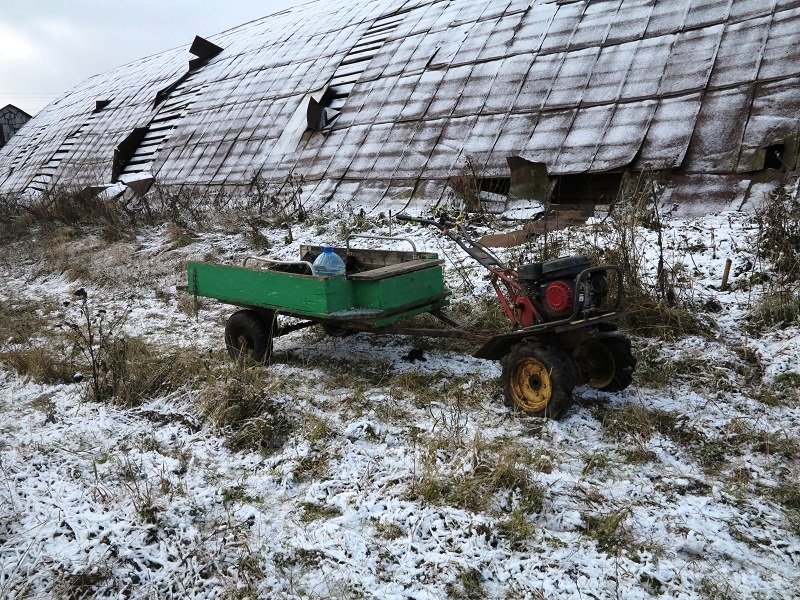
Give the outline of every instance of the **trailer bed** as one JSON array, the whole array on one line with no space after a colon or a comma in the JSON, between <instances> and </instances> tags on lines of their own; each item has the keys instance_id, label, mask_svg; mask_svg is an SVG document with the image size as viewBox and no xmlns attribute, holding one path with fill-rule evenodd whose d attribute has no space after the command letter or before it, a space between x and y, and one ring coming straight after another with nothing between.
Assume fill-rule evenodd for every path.
<instances>
[{"instance_id":1,"label":"trailer bed","mask_svg":"<svg viewBox=\"0 0 800 600\"><path fill-rule=\"evenodd\" d=\"M447 299L450 293L444 285L442 261L433 253L426 253L338 248L333 249L346 261L347 273L345 277L320 277L309 274L307 266L321 251L320 247L302 246L301 260L296 263L271 265L267 268L224 265L204 262L187 263L188 292L239 306L260 308L315 321L354 322L379 328L420 313L436 311L447 305Z\"/></svg>"}]
</instances>

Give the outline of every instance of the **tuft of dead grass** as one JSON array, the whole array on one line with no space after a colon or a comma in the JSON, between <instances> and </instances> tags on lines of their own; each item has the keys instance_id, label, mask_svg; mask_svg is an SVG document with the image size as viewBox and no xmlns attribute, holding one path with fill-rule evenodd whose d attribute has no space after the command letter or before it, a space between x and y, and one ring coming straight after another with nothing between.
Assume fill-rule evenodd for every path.
<instances>
[{"instance_id":1,"label":"tuft of dead grass","mask_svg":"<svg viewBox=\"0 0 800 600\"><path fill-rule=\"evenodd\" d=\"M229 447L235 450L253 450L265 453L271 453L282 448L289 436L295 428L294 420L278 399L281 387L259 366L234 365L218 379L203 389L201 393L201 406L206 415L227 437Z\"/></svg>"},{"instance_id":2,"label":"tuft of dead grass","mask_svg":"<svg viewBox=\"0 0 800 600\"><path fill-rule=\"evenodd\" d=\"M414 486L412 495L426 502L444 504L473 511L484 511L488 509L497 495L503 492L526 512L539 512L543 506L544 490L531 476L532 457L523 447L515 445L505 445L498 447L486 443L477 435L471 442L469 458L461 468L454 472L442 465L442 458L447 455L441 448L452 448L453 440L434 439L429 442L421 476ZM448 462L451 469L454 465Z\"/></svg>"},{"instance_id":3,"label":"tuft of dead grass","mask_svg":"<svg viewBox=\"0 0 800 600\"><path fill-rule=\"evenodd\" d=\"M53 384L72 383L76 368L75 363L63 354L55 352L43 347L37 346L29 348L12 350L0 352L0 363L12 369L22 376L30 378L35 381L46 384Z\"/></svg>"}]
</instances>

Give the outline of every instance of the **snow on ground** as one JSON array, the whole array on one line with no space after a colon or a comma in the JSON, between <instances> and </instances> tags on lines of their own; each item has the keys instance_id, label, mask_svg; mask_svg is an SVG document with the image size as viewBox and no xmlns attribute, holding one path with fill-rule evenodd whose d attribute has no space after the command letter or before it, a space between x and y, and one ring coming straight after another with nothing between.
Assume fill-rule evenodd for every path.
<instances>
[{"instance_id":1,"label":"snow on ground","mask_svg":"<svg viewBox=\"0 0 800 600\"><path fill-rule=\"evenodd\" d=\"M662 234L670 263L682 263L696 307L714 299L720 306L706 314L719 328L709 337L689 336L670 343L636 338L634 345L640 356L639 380L625 392L609 395L579 388L577 405L558 423L512 415L502 404L498 364L473 358L458 345L365 334L332 339L311 328L277 340L273 365L258 374L271 401L291 415L292 426L279 447L268 453L232 449L228 437L199 409L204 391L197 386L178 389L129 409L85 401L85 384L44 384L4 366L0 372L0 588L1 597L388 598L799 598L800 535L780 491L797 484L800 413L795 388L779 388L786 401L764 404L754 392L784 373L800 373L798 326L751 335L742 326L754 293L737 267L754 260L751 218L737 212L700 219L669 219ZM196 317L185 309L187 299L176 293L185 259L206 257L232 262L253 251L244 236L205 232L176 245L175 232L166 227L141 231L134 240L107 245L93 239L90 253L71 245L82 268L75 279L74 264L55 268L30 254L22 261L7 248L0 261L0 302L50 302L40 316L54 323L77 308L72 292L83 286L93 306L126 316L124 330L164 349L193 348L219 379L238 377L223 355L222 330L229 308L205 301ZM485 273L435 231L395 223L391 232L413 238L419 248L443 254L454 302L473 303L491 292ZM336 226L317 223L292 226L292 242L284 244L286 229L262 230L272 255L296 259L300 243L341 242ZM722 264L732 256L736 275L729 291L718 291ZM746 381L745 346L761 363L756 382ZM0 353L24 347L24 340L0 341ZM422 350L422 360L410 361L412 349ZM640 231L652 244L654 232Z\"/></svg>"}]
</instances>

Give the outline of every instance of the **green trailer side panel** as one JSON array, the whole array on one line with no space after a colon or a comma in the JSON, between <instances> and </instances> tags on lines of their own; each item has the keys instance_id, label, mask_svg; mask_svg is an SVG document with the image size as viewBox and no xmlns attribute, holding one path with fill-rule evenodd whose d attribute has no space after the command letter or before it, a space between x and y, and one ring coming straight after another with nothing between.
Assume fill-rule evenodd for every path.
<instances>
[{"instance_id":1,"label":"green trailer side panel","mask_svg":"<svg viewBox=\"0 0 800 600\"><path fill-rule=\"evenodd\" d=\"M321 316L335 312L349 309L355 306L355 295L352 285L344 277L315 277L274 271L249 269L240 267L190 261L187 265L188 291L194 294L240 305L279 309L311 316Z\"/></svg>"},{"instance_id":2,"label":"green trailer side panel","mask_svg":"<svg viewBox=\"0 0 800 600\"><path fill-rule=\"evenodd\" d=\"M384 311L388 311L412 304L440 297L447 292L443 284L443 272L442 267L437 265L426 269L373 281L351 281L354 287L357 306Z\"/></svg>"},{"instance_id":3,"label":"green trailer side panel","mask_svg":"<svg viewBox=\"0 0 800 600\"><path fill-rule=\"evenodd\" d=\"M238 305L274 309L286 314L315 319L352 320L370 322L377 326L385 326L419 313L437 309L446 305L449 292L444 285L442 267L435 264L428 268L372 280L348 279L341 277L321 277L200 262L188 262L187 267L189 293Z\"/></svg>"}]
</instances>

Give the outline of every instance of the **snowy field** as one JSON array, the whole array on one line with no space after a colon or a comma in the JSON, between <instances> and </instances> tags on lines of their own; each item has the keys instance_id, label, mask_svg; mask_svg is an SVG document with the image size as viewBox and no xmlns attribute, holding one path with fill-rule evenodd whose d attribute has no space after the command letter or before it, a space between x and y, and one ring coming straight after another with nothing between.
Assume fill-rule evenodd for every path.
<instances>
[{"instance_id":1,"label":"snowy field","mask_svg":"<svg viewBox=\"0 0 800 600\"><path fill-rule=\"evenodd\" d=\"M353 215L281 227L186 232L172 226L138 230L134 237L109 242L99 235L61 233L4 243L0 252L0 296L6 321L0 345L0 598L379 598L394 599L493 598L800 598L800 488L798 482L800 344L798 323L753 330L747 323L762 290L754 273L770 270L755 254L756 227L750 215L726 213L695 219L665 218L661 240L685 298L710 328L707 333L665 339L633 336L639 367L633 386L615 395L577 388L575 407L559 422L520 417L503 406L499 364L471 358L468 344L361 334L335 339L312 327L277 340L272 365L248 370L229 364L222 340L224 321L232 309L207 300L195 315L189 300L176 291L188 258L236 263L252 252L296 259L301 243L337 243L356 220ZM80 321L78 288L86 289L90 310L160 356L150 369L168 383L130 404L89 402L86 364L82 383L69 382L76 333L58 324ZM485 273L435 231L394 222L391 230L444 257L455 313L492 299ZM261 403L272 419L248 421L256 428L233 431L214 416L241 397ZM62 376L19 367L38 347L65 359ZM578 249L586 238L603 247L604 225L598 222L561 234L566 250ZM357 224L364 233L389 234L388 223L365 219ZM640 227L641 245L652 264L656 233ZM725 258L734 260L729 290L718 290ZM501 252L514 261L528 249L514 247Z\"/></svg>"}]
</instances>

